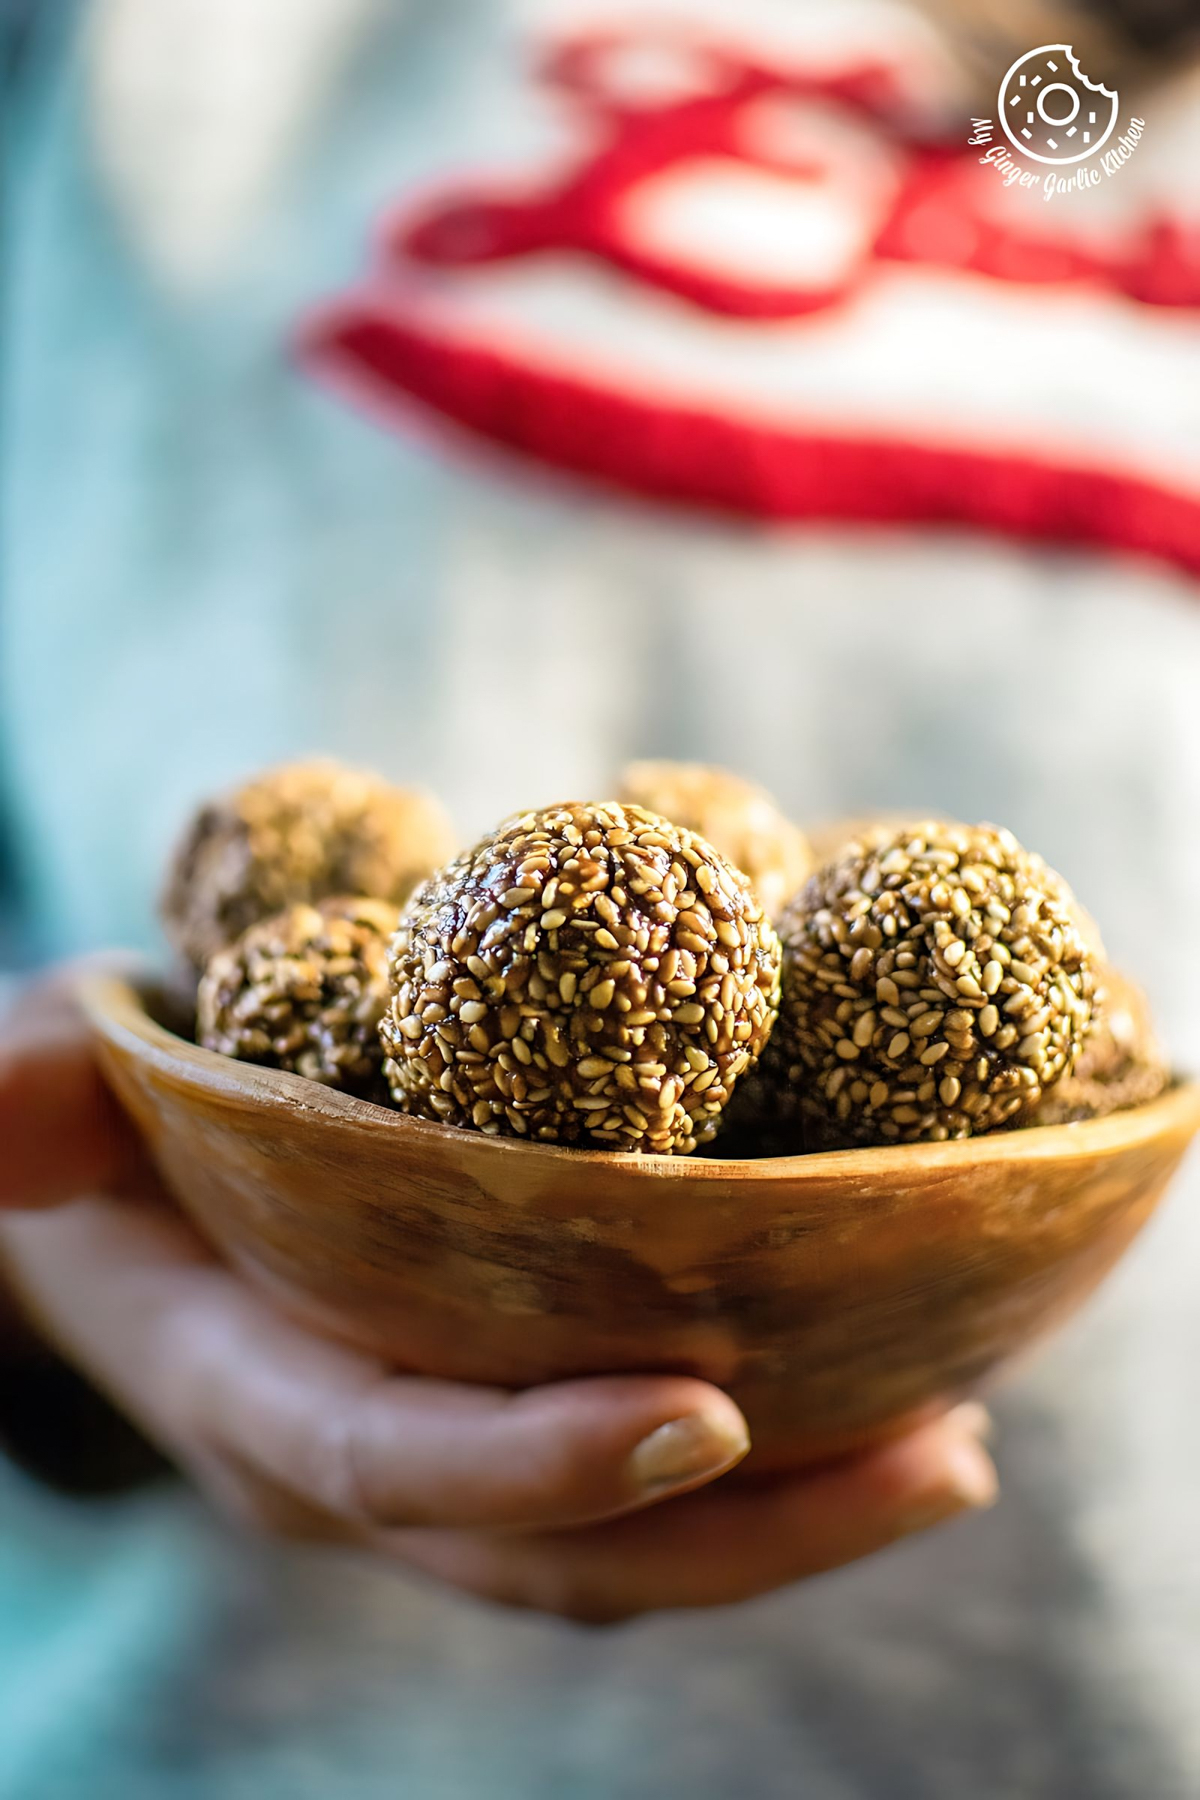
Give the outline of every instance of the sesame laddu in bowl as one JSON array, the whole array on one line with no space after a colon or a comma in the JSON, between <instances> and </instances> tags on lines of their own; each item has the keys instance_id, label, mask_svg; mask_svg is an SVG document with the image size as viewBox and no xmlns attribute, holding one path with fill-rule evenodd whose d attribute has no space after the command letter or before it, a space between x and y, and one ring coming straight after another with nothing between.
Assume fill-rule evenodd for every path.
<instances>
[{"instance_id":1,"label":"sesame laddu in bowl","mask_svg":"<svg viewBox=\"0 0 1200 1800\"><path fill-rule=\"evenodd\" d=\"M379 1024L388 1002L387 949L398 923L399 908L393 903L362 897L332 897L314 906L302 902L254 925L211 958L198 987L197 1036L203 1046L227 1056L285 1070L369 1099L386 1100Z\"/></svg>"},{"instance_id":2,"label":"sesame laddu in bowl","mask_svg":"<svg viewBox=\"0 0 1200 1800\"><path fill-rule=\"evenodd\" d=\"M700 837L639 807L611 804L555 806L514 818L432 879L409 902L391 951L392 1003L381 1028L395 1102L410 1112L492 1133L661 1154L690 1151L710 1139L738 1079L759 1058L772 1026L778 994L780 945L745 877Z\"/></svg>"},{"instance_id":3,"label":"sesame laddu in bowl","mask_svg":"<svg viewBox=\"0 0 1200 1800\"><path fill-rule=\"evenodd\" d=\"M779 921L784 944L784 993L762 1078L784 1118L793 1113L809 1138L825 1146L958 1139L1029 1121L1047 1092L1075 1067L1092 1022L1097 960L1069 889L1059 876L1000 827L929 820L869 829L840 848L815 874Z\"/></svg>"},{"instance_id":4,"label":"sesame laddu in bowl","mask_svg":"<svg viewBox=\"0 0 1200 1800\"><path fill-rule=\"evenodd\" d=\"M334 895L364 895L401 904L416 885L452 853L455 839L441 804L421 790L396 787L376 775L322 757L272 768L201 805L189 820L174 851L159 905L165 935L182 959L199 973L211 956L256 923L299 901L311 905Z\"/></svg>"}]
</instances>

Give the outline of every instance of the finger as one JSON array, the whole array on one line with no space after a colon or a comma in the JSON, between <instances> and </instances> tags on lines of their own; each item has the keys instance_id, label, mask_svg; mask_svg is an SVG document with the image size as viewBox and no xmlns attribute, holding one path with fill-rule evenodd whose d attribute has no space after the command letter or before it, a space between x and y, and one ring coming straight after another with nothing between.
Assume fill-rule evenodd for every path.
<instances>
[{"instance_id":1,"label":"finger","mask_svg":"<svg viewBox=\"0 0 1200 1800\"><path fill-rule=\"evenodd\" d=\"M586 1622L615 1622L647 1611L734 1603L850 1562L961 1512L991 1505L997 1493L996 1472L980 1441L983 1409L967 1404L891 1444L819 1472L761 1485L724 1485L673 1502L660 1509L571 1534L503 1538L438 1532L393 1534L388 1547L425 1571L492 1600L561 1614Z\"/></svg>"},{"instance_id":2,"label":"finger","mask_svg":"<svg viewBox=\"0 0 1200 1800\"><path fill-rule=\"evenodd\" d=\"M215 1262L181 1220L107 1197L48 1214L11 1219L5 1231L18 1252L22 1286L70 1352L100 1372L117 1400L184 1452L196 1442L291 1492L299 1500L371 1531L421 1525L481 1529L552 1529L610 1516L695 1487L732 1467L749 1447L745 1424L735 1404L714 1387L686 1377L627 1376L570 1381L520 1392L391 1374L370 1358L310 1334Z\"/></svg>"},{"instance_id":3,"label":"finger","mask_svg":"<svg viewBox=\"0 0 1200 1800\"><path fill-rule=\"evenodd\" d=\"M742 1414L724 1394L697 1380L664 1376L593 1378L553 1384L520 1392L387 1373L368 1359L313 1338L243 1291L227 1295L220 1339L199 1319L204 1345L187 1353L202 1415L227 1449L310 1503L370 1530L431 1525L489 1530L554 1529L604 1519L689 1490L729 1470L747 1452L748 1438Z\"/></svg>"},{"instance_id":4,"label":"finger","mask_svg":"<svg viewBox=\"0 0 1200 1800\"><path fill-rule=\"evenodd\" d=\"M17 1000L0 1021L0 1209L51 1206L88 1190L118 1183L140 1158L137 1136L104 1083L93 1054L89 1030L73 995L79 964L36 983Z\"/></svg>"},{"instance_id":5,"label":"finger","mask_svg":"<svg viewBox=\"0 0 1200 1800\"><path fill-rule=\"evenodd\" d=\"M241 1470L226 1459L191 1455L186 1461L186 1472L216 1511L245 1531L261 1537L304 1543L362 1549L361 1532L350 1524L305 1503L284 1488L263 1479L257 1472Z\"/></svg>"}]
</instances>

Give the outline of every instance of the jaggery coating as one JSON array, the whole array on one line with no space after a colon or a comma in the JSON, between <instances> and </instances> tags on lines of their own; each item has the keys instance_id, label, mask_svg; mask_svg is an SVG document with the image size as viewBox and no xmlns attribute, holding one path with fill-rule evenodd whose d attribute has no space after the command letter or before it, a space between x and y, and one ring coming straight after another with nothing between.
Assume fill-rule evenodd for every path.
<instances>
[{"instance_id":1,"label":"jaggery coating","mask_svg":"<svg viewBox=\"0 0 1200 1800\"><path fill-rule=\"evenodd\" d=\"M360 897L332 897L314 906L300 902L253 926L211 958L198 988L197 1038L207 1048L238 1059L279 1068L372 1099L387 1101L379 1025L388 1002L387 951L400 911L392 902Z\"/></svg>"},{"instance_id":2,"label":"jaggery coating","mask_svg":"<svg viewBox=\"0 0 1200 1800\"><path fill-rule=\"evenodd\" d=\"M814 862L806 835L782 813L768 791L724 769L685 762L649 760L629 763L621 775L619 800L646 808L703 837L747 876L769 918L775 919L808 876Z\"/></svg>"},{"instance_id":3,"label":"jaggery coating","mask_svg":"<svg viewBox=\"0 0 1200 1800\"><path fill-rule=\"evenodd\" d=\"M1029 1121L1047 1089L1072 1071L1087 1035L1093 1007L1094 960L1065 882L1004 829L929 820L900 828L890 825L866 831L816 872L779 921L785 959L780 1017L762 1069L782 1118L796 1117L810 1148L959 1138Z\"/></svg>"},{"instance_id":4,"label":"jaggery coating","mask_svg":"<svg viewBox=\"0 0 1200 1800\"><path fill-rule=\"evenodd\" d=\"M197 970L249 926L295 902L313 903L337 894L368 894L400 905L416 885L454 851L452 828L438 803L423 792L394 787L377 776L323 759L280 766L203 805L188 825L174 853L161 902L161 919L170 942Z\"/></svg>"},{"instance_id":5,"label":"jaggery coating","mask_svg":"<svg viewBox=\"0 0 1200 1800\"><path fill-rule=\"evenodd\" d=\"M1093 1022L1073 1071L1046 1091L1030 1123L1038 1125L1064 1124L1097 1117L1146 1103L1158 1096L1170 1082L1169 1064L1154 1032L1148 1001L1140 988L1116 969L1102 966L1098 971Z\"/></svg>"},{"instance_id":6,"label":"jaggery coating","mask_svg":"<svg viewBox=\"0 0 1200 1800\"><path fill-rule=\"evenodd\" d=\"M393 1099L408 1112L489 1133L618 1150L684 1154L710 1138L737 1080L757 1059L770 1031L778 998L779 942L745 876L700 837L638 807L599 803L561 805L513 817L417 890L405 909L391 951L391 1003L381 1029Z\"/></svg>"}]
</instances>

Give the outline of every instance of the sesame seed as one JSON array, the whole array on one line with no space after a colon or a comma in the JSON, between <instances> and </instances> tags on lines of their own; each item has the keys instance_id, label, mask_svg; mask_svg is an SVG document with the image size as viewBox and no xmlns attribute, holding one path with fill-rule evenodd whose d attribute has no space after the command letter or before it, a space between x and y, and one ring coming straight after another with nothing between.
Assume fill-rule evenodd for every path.
<instances>
[{"instance_id":1,"label":"sesame seed","mask_svg":"<svg viewBox=\"0 0 1200 1800\"><path fill-rule=\"evenodd\" d=\"M868 1010L859 1016L853 1031L853 1041L860 1048L865 1048L871 1042L876 1026L876 1017L874 1011Z\"/></svg>"}]
</instances>

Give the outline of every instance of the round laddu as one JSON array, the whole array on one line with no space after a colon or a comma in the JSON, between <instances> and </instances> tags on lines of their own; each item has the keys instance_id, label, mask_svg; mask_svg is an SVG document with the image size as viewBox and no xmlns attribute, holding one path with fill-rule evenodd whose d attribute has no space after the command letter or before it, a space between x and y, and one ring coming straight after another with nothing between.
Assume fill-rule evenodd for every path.
<instances>
[{"instance_id":1,"label":"round laddu","mask_svg":"<svg viewBox=\"0 0 1200 1800\"><path fill-rule=\"evenodd\" d=\"M391 951L391 1003L381 1029L393 1099L411 1113L495 1134L663 1154L686 1153L710 1138L738 1077L756 1061L771 1029L779 994L780 944L745 876L698 836L636 806L570 803L514 817L418 889L405 909Z\"/></svg>"},{"instance_id":2,"label":"round laddu","mask_svg":"<svg viewBox=\"0 0 1200 1800\"><path fill-rule=\"evenodd\" d=\"M161 903L163 926L172 945L197 969L249 926L295 902L314 903L334 894L368 894L401 904L416 885L454 851L452 830L439 804L423 792L394 787L377 776L326 759L283 765L202 806L190 821L173 855Z\"/></svg>"},{"instance_id":3,"label":"round laddu","mask_svg":"<svg viewBox=\"0 0 1200 1800\"><path fill-rule=\"evenodd\" d=\"M650 810L703 837L747 875L769 918L776 918L810 872L813 860L807 836L783 814L771 795L761 787L720 768L682 762L651 760L629 763L621 775L619 799Z\"/></svg>"},{"instance_id":4,"label":"round laddu","mask_svg":"<svg viewBox=\"0 0 1200 1800\"><path fill-rule=\"evenodd\" d=\"M1093 1023L1074 1068L1045 1093L1030 1123L1038 1125L1063 1124L1101 1116L1154 1100L1170 1083L1169 1065L1155 1034L1146 997L1138 986L1109 965L1098 968Z\"/></svg>"},{"instance_id":5,"label":"round laddu","mask_svg":"<svg viewBox=\"0 0 1200 1800\"><path fill-rule=\"evenodd\" d=\"M783 999L763 1071L781 1114L795 1116L810 1147L959 1138L1029 1121L1047 1090L1073 1069L1092 1021L1094 962L1067 884L1004 829L932 820L866 831L814 874L779 922L784 946Z\"/></svg>"},{"instance_id":6,"label":"round laddu","mask_svg":"<svg viewBox=\"0 0 1200 1800\"><path fill-rule=\"evenodd\" d=\"M386 1103L379 1025L388 1001L387 953L400 914L396 904L369 898L333 897L313 906L300 902L248 928L234 943L215 953L198 986L197 1037L204 1047L241 1060L273 1066Z\"/></svg>"}]
</instances>

